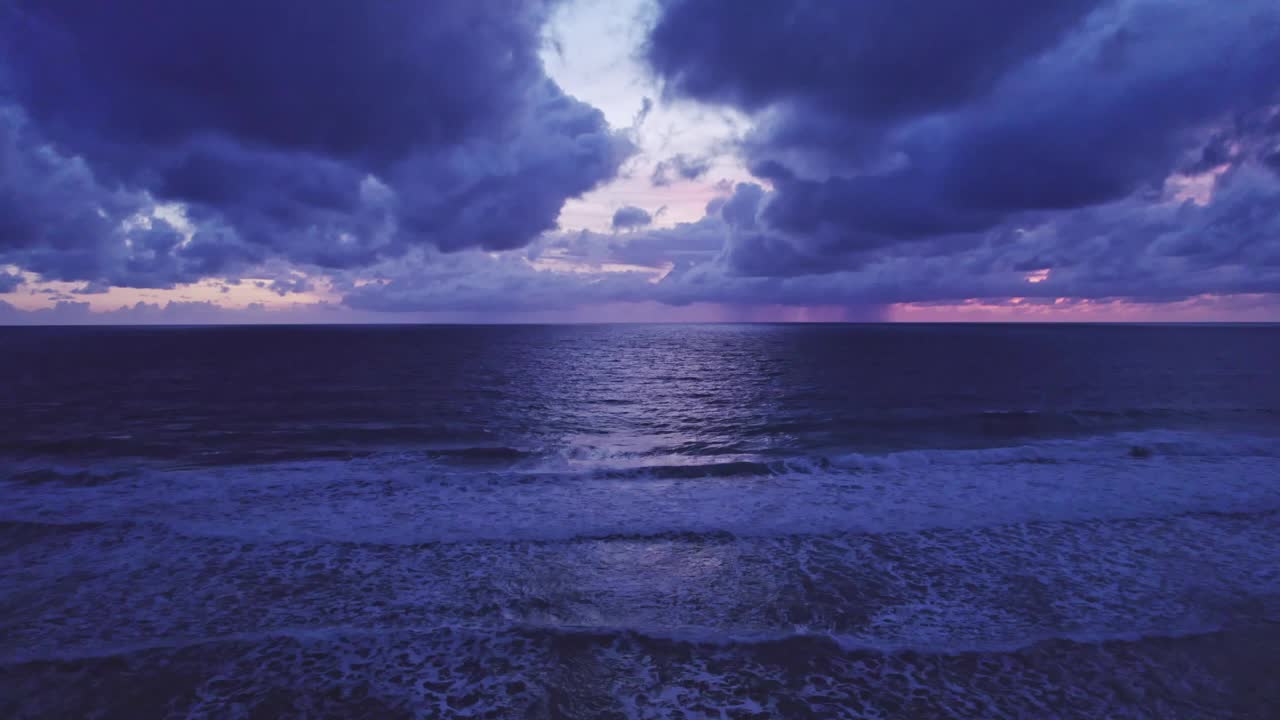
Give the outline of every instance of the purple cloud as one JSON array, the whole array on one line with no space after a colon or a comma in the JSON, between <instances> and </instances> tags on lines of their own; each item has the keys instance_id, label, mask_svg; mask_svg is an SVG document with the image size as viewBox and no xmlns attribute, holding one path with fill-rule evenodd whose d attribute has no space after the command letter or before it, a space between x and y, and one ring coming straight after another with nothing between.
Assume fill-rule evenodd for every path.
<instances>
[{"instance_id":1,"label":"purple cloud","mask_svg":"<svg viewBox=\"0 0 1280 720\"><path fill-rule=\"evenodd\" d=\"M107 8L87 3L12 3L0 12L0 141L5 147L0 203L0 259L52 277L155 288L274 259L334 269L366 266L416 247L510 249L554 228L562 204L613 177L632 149L625 137L610 130L601 112L564 94L544 73L537 54L549 3L470 2L351 5L344 3L198 2L176 4L125 2ZM197 231L194 239L175 241L170 228L160 227L143 239L147 249L140 254L120 226L155 201L183 203ZM80 213L71 218L52 218L55 208Z\"/></svg>"},{"instance_id":2,"label":"purple cloud","mask_svg":"<svg viewBox=\"0 0 1280 720\"><path fill-rule=\"evenodd\" d=\"M774 188L736 194L721 211L730 227L723 257L730 275L788 277L883 269L905 256L926 268L936 257L944 266L904 287L885 274L882 283L896 299L1026 293L982 275L1025 252L1013 239L1032 230L1040 268L1058 270L1037 292L1068 291L1088 296L1184 296L1189 292L1277 292L1269 238L1277 176L1261 171L1280 142L1280 10L1272 3L1056 2L1032 6L996 0L951 8L923 2L806 3L766 2L744 14L736 2L664 2L647 47L647 59L672 94L755 113L757 124L740 148L753 173ZM1145 218L1173 213L1168 182L1180 173L1208 171L1222 164L1232 169L1218 181L1211 207L1178 210L1196 221L1182 229L1185 260L1167 260L1169 238ZM1107 248L1081 258L1080 248Z\"/></svg>"},{"instance_id":3,"label":"purple cloud","mask_svg":"<svg viewBox=\"0 0 1280 720\"><path fill-rule=\"evenodd\" d=\"M616 230L625 230L643 227L651 224L653 219L649 212L641 208L633 206L625 206L616 210L612 217L611 226Z\"/></svg>"}]
</instances>

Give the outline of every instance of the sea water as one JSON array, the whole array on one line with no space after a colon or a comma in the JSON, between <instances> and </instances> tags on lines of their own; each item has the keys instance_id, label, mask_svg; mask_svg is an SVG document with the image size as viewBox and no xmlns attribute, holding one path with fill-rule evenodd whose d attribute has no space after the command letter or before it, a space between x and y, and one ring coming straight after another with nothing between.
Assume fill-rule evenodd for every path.
<instances>
[{"instance_id":1,"label":"sea water","mask_svg":"<svg viewBox=\"0 0 1280 720\"><path fill-rule=\"evenodd\" d=\"M6 717L394 717L603 718L1008 717L1280 717L1280 328L1261 326L720 326L126 328L0 328L0 714Z\"/></svg>"}]
</instances>

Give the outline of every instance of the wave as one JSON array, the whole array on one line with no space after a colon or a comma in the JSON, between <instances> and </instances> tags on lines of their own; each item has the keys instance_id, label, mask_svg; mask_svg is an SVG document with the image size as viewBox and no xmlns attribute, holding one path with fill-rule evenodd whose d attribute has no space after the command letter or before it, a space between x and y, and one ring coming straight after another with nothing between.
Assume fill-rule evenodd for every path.
<instances>
[{"instance_id":1,"label":"wave","mask_svg":"<svg viewBox=\"0 0 1280 720\"><path fill-rule=\"evenodd\" d=\"M528 458L536 455L531 451L502 446L478 446L474 447L439 448L426 451L425 455L430 458L462 463L488 463L511 462Z\"/></svg>"},{"instance_id":2,"label":"wave","mask_svg":"<svg viewBox=\"0 0 1280 720\"><path fill-rule=\"evenodd\" d=\"M177 648L141 648L134 652L71 652L0 665L23 699L10 705L19 716L124 716L176 714L217 716L231 706L255 716L278 716L283 710L305 708L304 716L436 716L558 718L637 717L927 717L962 716L1059 717L1274 717L1280 701L1268 672L1276 629L1207 630L1203 633L1103 640L1102 645L1050 639L1017 649L950 653L929 648L888 653L872 649L845 649L827 639L804 636L721 646L648 638L631 633L586 635L550 632L334 628L331 635L273 633ZM94 683L67 681L88 676Z\"/></svg>"},{"instance_id":3,"label":"wave","mask_svg":"<svg viewBox=\"0 0 1280 720\"><path fill-rule=\"evenodd\" d=\"M19 471L9 476L12 480L22 484L35 485L50 483L57 483L69 485L89 487L114 482L135 475L133 471L124 469L104 471L97 471L84 469L68 470L45 467Z\"/></svg>"},{"instance_id":4,"label":"wave","mask_svg":"<svg viewBox=\"0 0 1280 720\"><path fill-rule=\"evenodd\" d=\"M283 639L305 643L335 641L353 638L390 639L398 635L495 638L513 636L555 643L562 640L605 646L634 643L655 650L674 647L810 654L944 655L1017 653L1042 646L1064 644L1091 646L1185 639L1248 631L1280 636L1280 619L1258 618L1248 623L1193 625L1146 632L1058 632L1005 641L948 643L879 640L869 637L817 631L727 632L707 628L651 628L622 625L552 625L517 622L497 625L456 623L440 624L337 625L286 627L194 637L167 638L48 652L12 652L0 654L0 667L36 663L63 663L114 658L158 651L173 651L224 644L261 644Z\"/></svg>"},{"instance_id":5,"label":"wave","mask_svg":"<svg viewBox=\"0 0 1280 720\"><path fill-rule=\"evenodd\" d=\"M1145 641L1189 638L1216 634L1242 628L1238 623L1231 626L1216 623L1167 628L1158 631L1076 632L1046 633L1012 640L939 643L935 641L884 640L866 636L820 631L725 632L713 629L689 628L652 628L621 626L579 626L513 625L511 630L537 635L589 640L602 645L629 641L644 645L670 645L782 651L786 652L803 649L808 652L849 653L951 655L978 653L1013 653L1048 644L1064 643L1093 646L1115 643L1137 643ZM1280 620L1260 619L1243 627L1268 629Z\"/></svg>"},{"instance_id":6,"label":"wave","mask_svg":"<svg viewBox=\"0 0 1280 720\"><path fill-rule=\"evenodd\" d=\"M944 526L919 528L861 527L842 529L808 526L801 522L786 528L772 528L693 526L616 531L595 527L541 528L523 532L476 532L429 535L390 535L316 536L304 534L245 533L235 525L192 525L157 519L143 521L124 519L115 520L48 522L0 518L0 542L22 543L43 536L65 535L106 530L132 530L170 538L239 540L245 547L318 543L328 546L355 548L413 548L424 551L445 546L485 544L491 546L516 544L528 547L602 543L637 544L670 543L678 545L706 547L759 540L776 540L842 543L909 536L923 531L977 529L996 531L1016 528L1020 533L1053 532L1057 526L1084 528L1097 525L1216 520L1245 522L1280 518L1280 502L1272 506L1227 510L1197 510L1154 516L1138 513L1099 518L1015 520L1011 522L995 521L974 526Z\"/></svg>"},{"instance_id":7,"label":"wave","mask_svg":"<svg viewBox=\"0 0 1280 720\"><path fill-rule=\"evenodd\" d=\"M1280 438L1254 434L1212 433L1161 429L1088 436L1084 438L1048 440L1010 446L974 449L909 450L878 454L852 452L821 459L827 464L843 468L870 470L935 464L974 465L1026 463L1067 464L1099 460L1169 458L1280 458Z\"/></svg>"},{"instance_id":8,"label":"wave","mask_svg":"<svg viewBox=\"0 0 1280 720\"><path fill-rule=\"evenodd\" d=\"M1235 430L1251 427L1280 428L1280 409L1261 407L1196 408L1159 407L1046 409L1014 407L939 411L925 408L893 408L867 412L856 411L833 417L799 417L773 421L744 431L764 435L778 433L835 435L873 442L878 439L910 442L912 438L950 439L954 442L998 442L1011 439L1068 437L1089 434L1157 429L1192 429L1205 427Z\"/></svg>"},{"instance_id":9,"label":"wave","mask_svg":"<svg viewBox=\"0 0 1280 720\"><path fill-rule=\"evenodd\" d=\"M586 460L499 447L463 452L462 461L419 453L390 453L355 459L314 460L241 466L146 467L103 483L115 470L90 467L89 483L79 482L76 468L65 465L45 474L32 462L0 468L6 500L3 516L16 520L161 522L189 534L272 540L354 541L395 543L564 540L579 537L724 532L739 536L819 535L836 532L881 533L943 527L973 527L1045 521L1081 522L1093 519L1176 516L1196 512L1238 512L1280 507L1280 438L1163 431L1148 431L975 450L924 450L874 454L839 451L787 457L727 456L721 462L637 464L637 457L598 455ZM1135 457L1134 446L1150 450Z\"/></svg>"},{"instance_id":10,"label":"wave","mask_svg":"<svg viewBox=\"0 0 1280 720\"><path fill-rule=\"evenodd\" d=\"M52 522L0 519L0 550L13 550L35 541L56 537L60 538L73 534L99 531L114 525L133 526L133 522L114 523L110 521L80 521Z\"/></svg>"},{"instance_id":11,"label":"wave","mask_svg":"<svg viewBox=\"0 0 1280 720\"><path fill-rule=\"evenodd\" d=\"M670 464L647 464L633 454L586 453L575 447L554 450L549 453L527 452L520 457L539 462L514 469L519 473L550 476L573 475L617 479L679 479L820 474L920 469L932 466L969 466L1031 464L1072 464L1102 461L1195 458L1280 458L1280 437L1251 434L1225 434L1191 431L1149 430L1088 436L1081 438L1043 440L1021 444L980 448L939 448L874 452L830 450L825 452L777 457L732 453L719 460L715 456L673 457Z\"/></svg>"},{"instance_id":12,"label":"wave","mask_svg":"<svg viewBox=\"0 0 1280 720\"><path fill-rule=\"evenodd\" d=\"M775 474L775 467L769 463L740 460L721 462L642 466L615 469L605 468L590 471L595 476L611 479L640 479L644 478L663 479L682 479L744 477Z\"/></svg>"},{"instance_id":13,"label":"wave","mask_svg":"<svg viewBox=\"0 0 1280 720\"><path fill-rule=\"evenodd\" d=\"M693 431L699 439L677 442L664 451L699 460L774 445L780 438L807 446L845 446L850 452L961 449L1079 438L1103 434L1160 431L1280 432L1280 409L1261 407L1155 407L1047 409L1026 407L972 409L888 408L783 415L745 424L728 425L713 417L699 419ZM212 424L208 418L189 416L168 419L164 424L127 426L106 434L100 428L66 424L52 434L15 431L0 440L0 454L20 458L93 459L133 458L199 465L248 464L311 459L353 459L388 452L417 452L448 463L519 463L565 450L525 446L530 439L490 431L477 422L406 423L278 422L263 424Z\"/></svg>"},{"instance_id":14,"label":"wave","mask_svg":"<svg viewBox=\"0 0 1280 720\"><path fill-rule=\"evenodd\" d=\"M318 458L343 459L405 449L450 451L471 444L478 448L491 446L493 438L484 430L458 425L326 424L302 422L261 425L246 424L236 427L206 426L202 418L181 418L165 425L142 428L132 432L103 433L69 424L63 429L68 433L51 436L13 434L0 439L0 453L16 457L41 457L71 459L137 458L155 460L176 460L193 464L244 464Z\"/></svg>"}]
</instances>

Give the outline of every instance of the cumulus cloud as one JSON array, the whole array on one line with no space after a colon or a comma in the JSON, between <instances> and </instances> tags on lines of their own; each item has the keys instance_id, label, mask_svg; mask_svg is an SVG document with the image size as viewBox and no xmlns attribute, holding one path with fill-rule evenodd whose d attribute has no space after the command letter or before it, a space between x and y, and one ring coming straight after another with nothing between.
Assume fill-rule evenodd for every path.
<instances>
[{"instance_id":1,"label":"cumulus cloud","mask_svg":"<svg viewBox=\"0 0 1280 720\"><path fill-rule=\"evenodd\" d=\"M52 280L89 280L144 287L163 287L196 279L207 260L199 256L205 244L203 237L183 248L184 238L168 222L151 214L153 204L141 193L103 184L83 159L63 154L43 138L20 110L0 107L0 263L12 264Z\"/></svg>"},{"instance_id":2,"label":"cumulus cloud","mask_svg":"<svg viewBox=\"0 0 1280 720\"><path fill-rule=\"evenodd\" d=\"M611 226L616 230L632 229L646 226L651 224L653 219L649 212L641 208L633 206L625 206L615 211L612 217Z\"/></svg>"},{"instance_id":3,"label":"cumulus cloud","mask_svg":"<svg viewBox=\"0 0 1280 720\"><path fill-rule=\"evenodd\" d=\"M731 227L723 259L731 272L744 276L779 277L876 269L892 297L970 297L1021 289L995 280L990 269L1027 250L1011 240L1029 232L1038 241L1030 263L1056 271L1036 291L1120 295L1279 291L1265 239L1273 227L1276 176L1253 171L1267 165L1280 135L1280 6L1261 0L1236 3L1060 1L1028 4L995 0L954 5L920 2L807 3L765 2L746 14L734 2L664 2L646 50L648 62L674 95L754 112L758 124L740 148L753 173L773 189L736 195L722 210ZM1222 171L1231 168L1207 207L1184 207L1169 196L1168 182L1180 176ZM905 256L929 272L912 272L913 294L886 269ZM1192 255L1169 255L1176 245ZM1161 223L1179 223L1174 234Z\"/></svg>"},{"instance_id":4,"label":"cumulus cloud","mask_svg":"<svg viewBox=\"0 0 1280 720\"><path fill-rule=\"evenodd\" d=\"M537 55L548 2L381 3L197 2L182 3L10 3L0 10L0 211L0 258L51 278L97 281L115 285L162 286L275 258L332 269L366 266L417 247L505 249L519 247L553 227L563 203L612 178L631 150L628 140L610 129L599 111L567 95L546 76ZM139 229L136 218L157 203L181 203L195 229L191 238L159 220Z\"/></svg>"}]
</instances>

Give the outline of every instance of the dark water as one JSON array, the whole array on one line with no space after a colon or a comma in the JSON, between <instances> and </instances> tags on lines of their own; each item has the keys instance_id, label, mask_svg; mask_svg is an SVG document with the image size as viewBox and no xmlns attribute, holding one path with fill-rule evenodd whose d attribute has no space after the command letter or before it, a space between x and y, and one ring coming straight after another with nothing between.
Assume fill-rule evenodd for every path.
<instances>
[{"instance_id":1,"label":"dark water","mask_svg":"<svg viewBox=\"0 0 1280 720\"><path fill-rule=\"evenodd\" d=\"M532 718L971 717L1280 717L1280 327L824 326L697 326L91 329L0 329L0 717L501 717Z\"/></svg>"}]
</instances>

